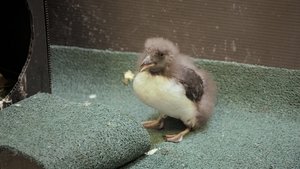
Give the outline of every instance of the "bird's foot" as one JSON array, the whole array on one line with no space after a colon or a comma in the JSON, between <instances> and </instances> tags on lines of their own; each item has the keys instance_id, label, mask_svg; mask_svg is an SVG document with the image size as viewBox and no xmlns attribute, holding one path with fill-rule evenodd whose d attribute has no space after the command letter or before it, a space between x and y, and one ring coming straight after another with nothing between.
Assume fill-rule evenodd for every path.
<instances>
[{"instance_id":1,"label":"bird's foot","mask_svg":"<svg viewBox=\"0 0 300 169\"><path fill-rule=\"evenodd\" d=\"M169 134L164 136L166 137L164 137L166 141L171 142L178 143L182 141L184 135L185 135L190 132L190 128L186 128L185 130L177 134Z\"/></svg>"},{"instance_id":2,"label":"bird's foot","mask_svg":"<svg viewBox=\"0 0 300 169\"><path fill-rule=\"evenodd\" d=\"M145 128L160 129L162 129L164 124L162 119L158 119L156 120L151 120L143 122L142 123Z\"/></svg>"}]
</instances>

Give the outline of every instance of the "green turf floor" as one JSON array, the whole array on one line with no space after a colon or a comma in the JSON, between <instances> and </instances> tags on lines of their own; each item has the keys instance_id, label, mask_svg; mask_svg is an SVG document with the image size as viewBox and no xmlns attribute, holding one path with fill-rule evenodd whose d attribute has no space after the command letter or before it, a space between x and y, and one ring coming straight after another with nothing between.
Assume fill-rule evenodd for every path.
<instances>
[{"instance_id":1,"label":"green turf floor","mask_svg":"<svg viewBox=\"0 0 300 169\"><path fill-rule=\"evenodd\" d=\"M105 147L115 151L106 151L106 167L124 165L120 168L250 168L300 168L300 71L232 63L227 62L204 60L198 60L197 64L213 73L214 77L218 83L219 90L217 106L211 120L205 128L191 133L179 144L163 142L162 136L167 133L179 132L183 127L181 122L173 119L167 120L165 129L159 131L155 130L148 130L151 138L152 148L158 150L152 155L144 155L135 160L123 165L130 160L135 159L137 154L143 154L142 152L136 153L134 147L147 147L147 144L140 145L148 139L148 135L143 134L139 135L134 134L142 131L137 124L145 120L157 117L157 112L141 103L133 94L131 83L127 86L122 83L123 73L128 70L135 70L136 53L116 52L58 46L51 46L51 52L53 97L43 96L40 101L33 98L20 103L36 106L20 107L14 105L2 111L1 118L6 123L1 123L0 144L8 144L23 150L28 154L47 161L45 166L50 169L52 165L61 166L65 165L55 163L55 159L59 158L61 154L54 155L53 151L48 151L43 147L37 151L31 150L40 146L25 147L33 140L26 139L27 134L13 129L17 128L33 130L35 138L52 139L54 135L48 135L44 132L37 132L39 128L31 127L35 125L47 128L56 129L53 120L62 120L68 124L68 129L75 128L75 124L68 122L70 112L74 114L74 119L77 124L96 126L99 120L99 132L104 131L111 134L107 138L115 138L107 142ZM76 135L76 130L70 130L73 134L69 139L87 137L88 143L85 148L79 147L77 153L88 151L90 156L83 158L77 159L78 154L71 154L75 151L68 152L68 166L74 166L79 167L87 161L89 165L84 165L89 168L103 162L103 153L103 149L94 146L90 133ZM43 111L49 111L56 110L55 118L33 118ZM113 129L104 128L109 117L113 123L125 124ZM84 116L79 112L87 112L82 106L89 107L95 115L91 116ZM31 120L28 125L21 127L12 121L23 121ZM18 119L17 112L27 114L22 118ZM125 141L117 137L121 131ZM67 99L62 101L57 101L56 96ZM123 122L116 114L124 115ZM124 151L127 158L119 158ZM59 126L55 131L64 132ZM19 138L21 142L10 142ZM134 130L129 130L131 125L135 126ZM94 117L96 118L86 121L84 119ZM95 108L100 105L106 109ZM48 143L59 143L54 140ZM58 112L63 113L61 119ZM86 130L81 125L79 129ZM58 142L66 145L68 142ZM47 157L56 157L51 160ZM20 133L14 135L10 132ZM137 151L149 149L142 148ZM117 156L108 154L112 152ZM41 124L39 120L46 122Z\"/></svg>"},{"instance_id":2,"label":"green turf floor","mask_svg":"<svg viewBox=\"0 0 300 169\"><path fill-rule=\"evenodd\" d=\"M19 163L19 167L28 169L24 165L29 163L21 163L17 160L13 161L14 158L4 158L3 151L10 150L14 155L30 159L26 161L33 161L42 168L51 169L65 169L102 168L114 168L133 160L140 156L150 148L150 137L146 130L141 127L143 126L132 118L102 104L93 104L93 105L79 104L50 94L39 93L6 108L0 112L0 169L4 168L13 169L4 164L8 163L12 165L10 160L17 164Z\"/></svg>"},{"instance_id":3,"label":"green turf floor","mask_svg":"<svg viewBox=\"0 0 300 169\"><path fill-rule=\"evenodd\" d=\"M164 142L162 138L163 134L179 131L183 126L179 121L169 119L164 130L159 131L153 130L147 130L150 134L153 148L158 150L152 155L145 155L122 167L126 168L225 168L300 168L300 71L241 64L220 61L198 60L197 64L213 73L219 88L218 101L214 114L206 127L201 130L190 133L181 143L177 144ZM157 112L141 103L134 95L131 84L127 86L122 83L122 78L125 71L135 69L136 53L130 53L106 51L59 46L51 46L52 58L52 85L54 94L78 103L95 104L100 103L130 116L139 122L156 117Z\"/></svg>"}]
</instances>

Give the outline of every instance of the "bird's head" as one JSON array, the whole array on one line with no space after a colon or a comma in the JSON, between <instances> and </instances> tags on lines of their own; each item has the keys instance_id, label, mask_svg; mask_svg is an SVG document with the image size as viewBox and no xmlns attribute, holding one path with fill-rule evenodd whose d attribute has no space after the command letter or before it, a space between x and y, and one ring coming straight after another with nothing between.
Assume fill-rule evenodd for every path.
<instances>
[{"instance_id":1,"label":"bird's head","mask_svg":"<svg viewBox=\"0 0 300 169\"><path fill-rule=\"evenodd\" d=\"M140 64L140 71L148 71L153 74L161 74L165 72L170 65L171 65L174 58L179 52L178 48L170 41L162 38L148 38L145 43L145 47Z\"/></svg>"},{"instance_id":2,"label":"bird's head","mask_svg":"<svg viewBox=\"0 0 300 169\"><path fill-rule=\"evenodd\" d=\"M158 73L163 71L166 67L168 63L167 62L168 58L168 53L165 51L161 51L157 49L149 48L145 51L144 56L145 54L145 56L140 66L140 71L148 71L152 73Z\"/></svg>"}]
</instances>

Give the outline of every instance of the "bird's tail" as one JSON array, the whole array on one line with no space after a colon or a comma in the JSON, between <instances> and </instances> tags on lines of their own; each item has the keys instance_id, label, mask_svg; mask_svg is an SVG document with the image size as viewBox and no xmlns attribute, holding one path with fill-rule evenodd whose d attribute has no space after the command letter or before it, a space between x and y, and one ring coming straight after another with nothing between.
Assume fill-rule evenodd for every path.
<instances>
[{"instance_id":1,"label":"bird's tail","mask_svg":"<svg viewBox=\"0 0 300 169\"><path fill-rule=\"evenodd\" d=\"M199 103L198 102L198 107L199 115L197 116L197 120L198 122L196 128L203 126L209 119L213 112L216 103L217 87L216 83L213 78L212 75L204 70L198 70L197 73L202 77L204 88L204 92Z\"/></svg>"}]
</instances>

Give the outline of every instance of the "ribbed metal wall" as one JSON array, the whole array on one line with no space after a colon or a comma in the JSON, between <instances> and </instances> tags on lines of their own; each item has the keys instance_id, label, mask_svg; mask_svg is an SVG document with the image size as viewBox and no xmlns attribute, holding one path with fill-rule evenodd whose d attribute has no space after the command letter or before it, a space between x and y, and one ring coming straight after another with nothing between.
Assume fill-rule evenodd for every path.
<instances>
[{"instance_id":1,"label":"ribbed metal wall","mask_svg":"<svg viewBox=\"0 0 300 169\"><path fill-rule=\"evenodd\" d=\"M151 0L144 1L122 0L87 0L83 1L79 0L53 0L48 2L49 6L50 36L52 44L84 47L91 48L139 52L142 50L144 40L149 37L158 36L164 37L176 42L179 46L182 52L192 56L211 59L232 61L270 66L300 69L300 4L298 0L280 0L276 1L258 0L221 0L217 1L201 0L196 1L180 0Z\"/></svg>"}]
</instances>

